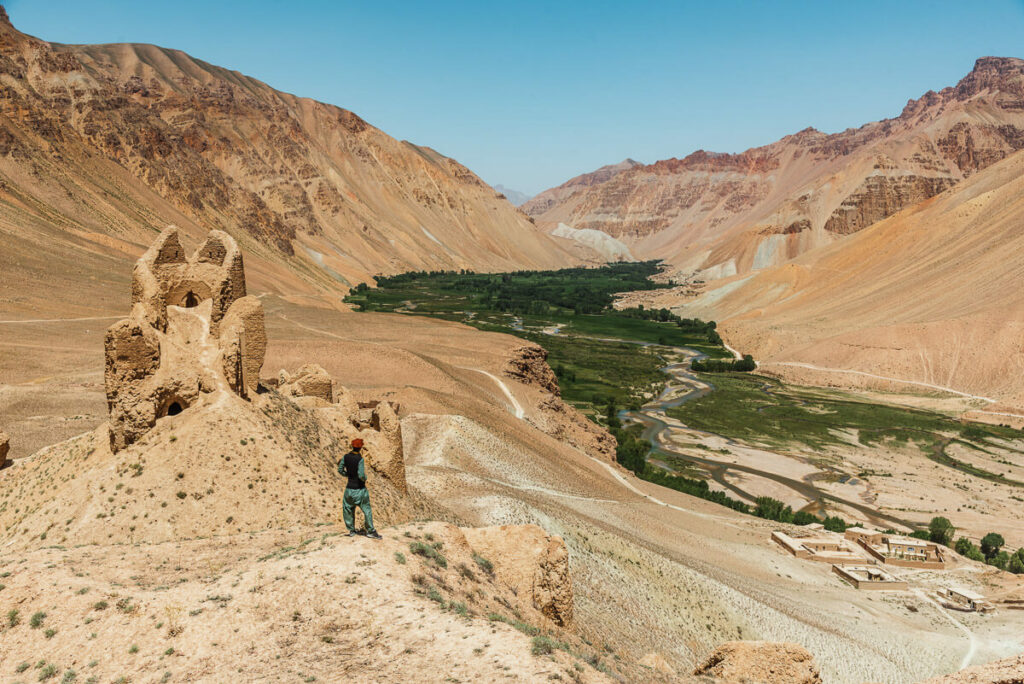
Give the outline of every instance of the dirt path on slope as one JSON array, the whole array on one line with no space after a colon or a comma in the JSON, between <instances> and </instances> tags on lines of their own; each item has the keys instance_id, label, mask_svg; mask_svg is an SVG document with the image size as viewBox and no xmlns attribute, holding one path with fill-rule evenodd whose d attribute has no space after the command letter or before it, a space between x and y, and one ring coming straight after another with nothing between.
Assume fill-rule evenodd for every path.
<instances>
[{"instance_id":1,"label":"dirt path on slope","mask_svg":"<svg viewBox=\"0 0 1024 684\"><path fill-rule=\"evenodd\" d=\"M948 620L966 634L969 640L969 645L968 649L960 663L959 669L963 669L967 667L973 659L977 650L977 640L973 632L946 610L943 606L933 599L925 594L921 589L913 589L914 593L921 599L930 603Z\"/></svg>"},{"instance_id":2,"label":"dirt path on slope","mask_svg":"<svg viewBox=\"0 0 1024 684\"><path fill-rule=\"evenodd\" d=\"M989 403L998 403L997 399L972 394L951 388L934 384L879 375L857 370L829 368L798 362L765 362L758 365L767 366L775 365L802 368L823 372L850 374L899 383L913 385L950 393L967 398L980 400Z\"/></svg>"}]
</instances>

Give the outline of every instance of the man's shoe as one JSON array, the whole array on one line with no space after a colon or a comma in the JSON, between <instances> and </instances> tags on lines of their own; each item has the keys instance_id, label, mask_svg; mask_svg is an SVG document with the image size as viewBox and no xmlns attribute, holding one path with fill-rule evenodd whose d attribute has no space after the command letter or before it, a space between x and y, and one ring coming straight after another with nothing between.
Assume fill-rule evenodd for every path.
<instances>
[{"instance_id":1,"label":"man's shoe","mask_svg":"<svg viewBox=\"0 0 1024 684\"><path fill-rule=\"evenodd\" d=\"M348 537L352 537L356 536L356 532L354 530L350 530L346 535Z\"/></svg>"},{"instance_id":2,"label":"man's shoe","mask_svg":"<svg viewBox=\"0 0 1024 684\"><path fill-rule=\"evenodd\" d=\"M383 539L381 535L375 531L367 533L367 537L371 538L372 539L379 540Z\"/></svg>"}]
</instances>

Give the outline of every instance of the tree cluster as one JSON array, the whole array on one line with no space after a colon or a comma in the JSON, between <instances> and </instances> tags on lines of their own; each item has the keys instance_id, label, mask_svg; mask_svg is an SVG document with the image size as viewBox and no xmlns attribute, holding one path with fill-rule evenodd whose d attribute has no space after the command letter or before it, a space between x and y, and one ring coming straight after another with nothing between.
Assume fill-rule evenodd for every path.
<instances>
[{"instance_id":1,"label":"tree cluster","mask_svg":"<svg viewBox=\"0 0 1024 684\"><path fill-rule=\"evenodd\" d=\"M690 363L692 370L699 372L728 372L732 371L741 372L750 372L756 369L756 363L751 355L744 355L742 359L735 360L721 359L696 359Z\"/></svg>"}]
</instances>

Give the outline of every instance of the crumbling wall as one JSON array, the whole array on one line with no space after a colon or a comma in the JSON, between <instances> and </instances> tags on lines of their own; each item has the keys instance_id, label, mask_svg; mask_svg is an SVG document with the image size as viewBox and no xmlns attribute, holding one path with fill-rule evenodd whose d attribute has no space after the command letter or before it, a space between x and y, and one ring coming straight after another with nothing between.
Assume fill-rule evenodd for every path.
<instances>
[{"instance_id":1,"label":"crumbling wall","mask_svg":"<svg viewBox=\"0 0 1024 684\"><path fill-rule=\"evenodd\" d=\"M132 307L129 317L109 327L105 339L105 383L110 423L110 444L115 452L137 441L155 425L157 419L188 409L205 394L228 390L246 399L256 392L266 347L263 308L258 298L246 296L243 260L235 240L225 233L213 230L192 257L186 257L175 227L167 228L135 264L132 280Z\"/></svg>"}]
</instances>

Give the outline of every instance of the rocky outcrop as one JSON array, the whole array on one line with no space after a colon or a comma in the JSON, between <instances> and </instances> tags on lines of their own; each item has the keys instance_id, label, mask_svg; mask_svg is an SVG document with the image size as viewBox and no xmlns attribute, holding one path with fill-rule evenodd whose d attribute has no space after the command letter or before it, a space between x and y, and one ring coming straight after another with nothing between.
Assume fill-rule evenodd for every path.
<instances>
[{"instance_id":1,"label":"rocky outcrop","mask_svg":"<svg viewBox=\"0 0 1024 684\"><path fill-rule=\"evenodd\" d=\"M547 363L548 353L543 347L535 344L528 344L514 350L503 373L507 377L525 384L537 386L557 397L561 396L557 376Z\"/></svg>"},{"instance_id":2,"label":"rocky outcrop","mask_svg":"<svg viewBox=\"0 0 1024 684\"><path fill-rule=\"evenodd\" d=\"M712 677L714 681L723 683L756 682L760 684L821 684L820 674L811 654L798 644L757 641L733 641L719 645L704 662L695 669L694 674Z\"/></svg>"},{"instance_id":3,"label":"rocky outcrop","mask_svg":"<svg viewBox=\"0 0 1024 684\"><path fill-rule=\"evenodd\" d=\"M954 126L942 137L937 142L938 147L946 158L950 160L967 176L997 162L1016 151L1024 148L1024 128L1010 125L973 125L966 122L960 122Z\"/></svg>"},{"instance_id":4,"label":"rocky outcrop","mask_svg":"<svg viewBox=\"0 0 1024 684\"><path fill-rule=\"evenodd\" d=\"M278 383L278 391L285 396L292 398L308 397L329 404L334 403L334 383L327 371L317 364L309 364L302 366L293 376L283 369L279 372Z\"/></svg>"},{"instance_id":5,"label":"rocky outcrop","mask_svg":"<svg viewBox=\"0 0 1024 684\"><path fill-rule=\"evenodd\" d=\"M493 563L497 578L515 591L517 595L527 600L540 612L559 626L568 626L573 620L573 592L567 547L561 537L549 535L537 525L519 525L463 529L466 539L475 552Z\"/></svg>"},{"instance_id":6,"label":"rocky outcrop","mask_svg":"<svg viewBox=\"0 0 1024 684\"><path fill-rule=\"evenodd\" d=\"M557 376L547 363L548 351L536 344L528 344L514 349L503 374L508 378L540 390L549 396L541 398L537 404L538 412L527 419L548 435L565 442L591 455L610 462L614 462L616 441L607 431L581 414L576 409L562 401Z\"/></svg>"},{"instance_id":7,"label":"rocky outcrop","mask_svg":"<svg viewBox=\"0 0 1024 684\"><path fill-rule=\"evenodd\" d=\"M582 415L574 408L557 397L550 397L539 403L540 415L533 419L538 428L554 438L572 445L590 455L608 462L615 462L616 440L608 431Z\"/></svg>"},{"instance_id":8,"label":"rocky outcrop","mask_svg":"<svg viewBox=\"0 0 1024 684\"><path fill-rule=\"evenodd\" d=\"M191 257L186 258L175 227L166 229L135 265L132 276L132 307L130 317L111 326L105 336L105 384L110 422L110 446L116 452L137 441L153 427L158 419L180 413L198 402L203 395L229 391L245 399L256 392L266 346L262 305L257 298L246 296L243 259L235 241L225 233L212 230L203 244Z\"/></svg>"},{"instance_id":9,"label":"rocky outcrop","mask_svg":"<svg viewBox=\"0 0 1024 684\"><path fill-rule=\"evenodd\" d=\"M955 179L948 177L928 177L913 175L887 176L883 175L874 175L868 177L857 190L846 198L825 223L824 227L826 231L842 235L854 233L903 209L940 193L955 184Z\"/></svg>"},{"instance_id":10,"label":"rocky outcrop","mask_svg":"<svg viewBox=\"0 0 1024 684\"><path fill-rule=\"evenodd\" d=\"M9 436L4 432L0 430L0 468L3 468L6 464L10 446L9 445Z\"/></svg>"},{"instance_id":11,"label":"rocky outcrop","mask_svg":"<svg viewBox=\"0 0 1024 684\"><path fill-rule=\"evenodd\" d=\"M1024 684L1024 654L991 662L984 665L970 667L951 674L929 679L919 684Z\"/></svg>"}]
</instances>

